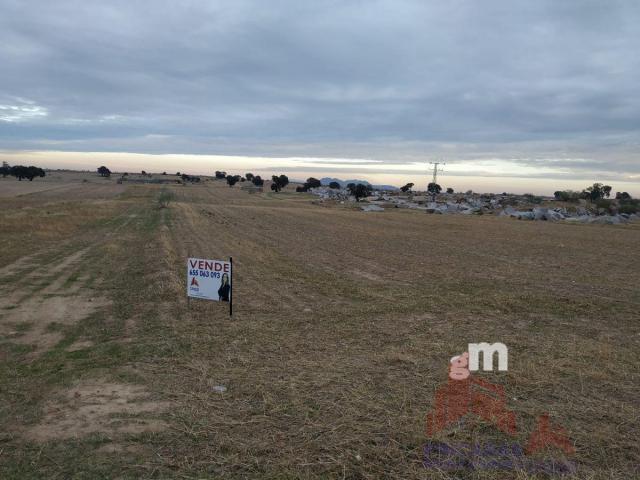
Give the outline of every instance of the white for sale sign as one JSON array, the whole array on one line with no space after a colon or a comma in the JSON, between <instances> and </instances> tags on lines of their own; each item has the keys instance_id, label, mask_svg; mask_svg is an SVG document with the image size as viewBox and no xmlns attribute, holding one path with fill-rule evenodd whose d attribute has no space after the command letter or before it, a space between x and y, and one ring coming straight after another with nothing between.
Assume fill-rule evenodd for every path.
<instances>
[{"instance_id":1,"label":"white for sale sign","mask_svg":"<svg viewBox=\"0 0 640 480\"><path fill-rule=\"evenodd\" d=\"M230 302L231 296L231 285L232 265L230 261L211 260L195 258L188 258L187 285L188 296L210 300Z\"/></svg>"}]
</instances>

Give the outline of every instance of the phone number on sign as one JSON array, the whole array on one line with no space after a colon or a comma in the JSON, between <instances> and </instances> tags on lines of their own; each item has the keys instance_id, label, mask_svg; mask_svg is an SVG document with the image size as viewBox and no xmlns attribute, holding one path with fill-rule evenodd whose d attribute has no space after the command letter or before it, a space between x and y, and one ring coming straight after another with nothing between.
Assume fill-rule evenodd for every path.
<instances>
[{"instance_id":1,"label":"phone number on sign","mask_svg":"<svg viewBox=\"0 0 640 480\"><path fill-rule=\"evenodd\" d=\"M218 272L210 272L206 270L195 270L195 269L189 271L189 275L192 276L197 276L201 277L220 278L222 273Z\"/></svg>"}]
</instances>

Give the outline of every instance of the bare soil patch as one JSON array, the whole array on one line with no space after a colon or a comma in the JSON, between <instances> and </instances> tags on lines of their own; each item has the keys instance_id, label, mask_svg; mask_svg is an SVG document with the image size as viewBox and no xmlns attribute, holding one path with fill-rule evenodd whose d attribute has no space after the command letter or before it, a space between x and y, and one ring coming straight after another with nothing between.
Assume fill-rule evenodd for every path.
<instances>
[{"instance_id":1,"label":"bare soil patch","mask_svg":"<svg viewBox=\"0 0 640 480\"><path fill-rule=\"evenodd\" d=\"M22 335L12 338L11 341L19 344L35 346L34 354L43 352L55 346L63 337L62 333L51 328L57 325L67 326L75 324L97 311L110 305L110 301L96 297L88 297L84 295L77 295L72 297L61 296L41 297L35 297L21 303L14 308L0 312L0 331L5 334L15 334L15 326L25 325L27 326Z\"/></svg>"},{"instance_id":2,"label":"bare soil patch","mask_svg":"<svg viewBox=\"0 0 640 480\"><path fill-rule=\"evenodd\" d=\"M40 442L58 439L79 438L92 433L103 433L107 435L128 434L147 432L157 432L166 428L167 424L156 416L170 407L170 403L151 400L146 389L140 385L115 383L104 380L80 383L72 388L54 394L54 398L44 406L45 417L39 424L24 430L23 436L28 439Z\"/></svg>"}]
</instances>

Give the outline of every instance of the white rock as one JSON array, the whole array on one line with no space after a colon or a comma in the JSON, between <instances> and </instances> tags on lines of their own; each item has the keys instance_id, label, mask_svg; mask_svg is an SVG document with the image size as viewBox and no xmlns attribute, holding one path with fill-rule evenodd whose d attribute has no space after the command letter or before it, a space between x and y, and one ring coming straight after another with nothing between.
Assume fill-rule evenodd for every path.
<instances>
[{"instance_id":1,"label":"white rock","mask_svg":"<svg viewBox=\"0 0 640 480\"><path fill-rule=\"evenodd\" d=\"M370 212L379 212L384 211L384 208L381 207L377 205L363 205L365 206L361 206L361 208L363 211Z\"/></svg>"}]
</instances>

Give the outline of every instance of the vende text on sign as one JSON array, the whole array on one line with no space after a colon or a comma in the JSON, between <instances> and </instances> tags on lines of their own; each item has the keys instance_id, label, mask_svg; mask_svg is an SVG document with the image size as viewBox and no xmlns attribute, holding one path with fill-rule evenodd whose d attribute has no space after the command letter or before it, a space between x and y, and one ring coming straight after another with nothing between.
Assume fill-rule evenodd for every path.
<instances>
[{"instance_id":1,"label":"vende text on sign","mask_svg":"<svg viewBox=\"0 0 640 480\"><path fill-rule=\"evenodd\" d=\"M192 297L218 301L225 301L229 302L231 297L231 281L232 269L231 262L227 261L192 258L188 258L187 265L187 288L188 296Z\"/></svg>"}]
</instances>

